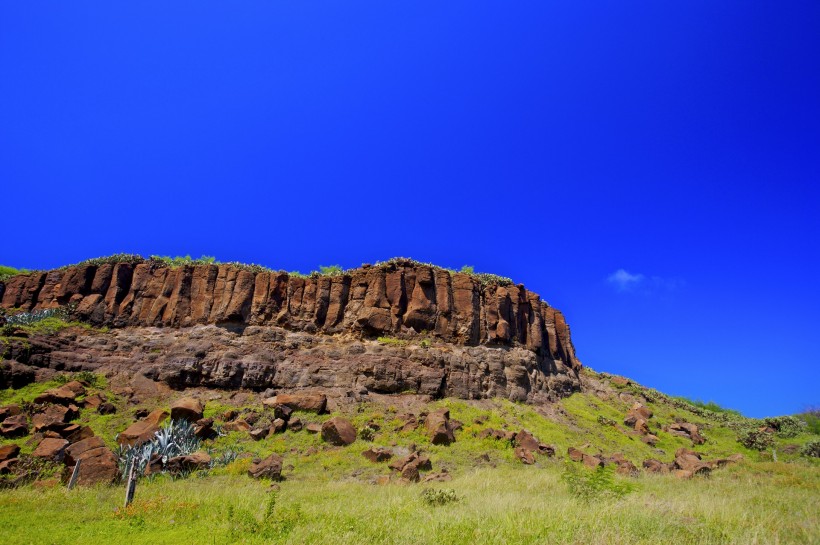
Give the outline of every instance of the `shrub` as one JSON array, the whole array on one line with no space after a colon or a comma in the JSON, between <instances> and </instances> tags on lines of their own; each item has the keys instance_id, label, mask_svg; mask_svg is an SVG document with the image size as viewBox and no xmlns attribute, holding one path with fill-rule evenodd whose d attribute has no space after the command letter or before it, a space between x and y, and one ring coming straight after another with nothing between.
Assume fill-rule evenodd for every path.
<instances>
[{"instance_id":1,"label":"shrub","mask_svg":"<svg viewBox=\"0 0 820 545\"><path fill-rule=\"evenodd\" d=\"M753 429L742 432L738 438L738 441L747 448L760 451L766 450L774 445L774 438L772 434L764 430Z\"/></svg>"},{"instance_id":2,"label":"shrub","mask_svg":"<svg viewBox=\"0 0 820 545\"><path fill-rule=\"evenodd\" d=\"M437 489L427 488L421 491L421 498L424 503L431 506L438 506L458 502L461 498L456 493L454 489Z\"/></svg>"},{"instance_id":3,"label":"shrub","mask_svg":"<svg viewBox=\"0 0 820 545\"><path fill-rule=\"evenodd\" d=\"M820 440L813 439L807 442L801 449L801 455L808 457L820 458Z\"/></svg>"},{"instance_id":4,"label":"shrub","mask_svg":"<svg viewBox=\"0 0 820 545\"><path fill-rule=\"evenodd\" d=\"M322 276L341 276L345 273L341 266L337 265L333 265L329 266L319 266L319 274Z\"/></svg>"},{"instance_id":5,"label":"shrub","mask_svg":"<svg viewBox=\"0 0 820 545\"><path fill-rule=\"evenodd\" d=\"M608 466L601 466L592 472L568 461L561 478L567 485L571 494L576 498L584 502L590 502L594 500L613 499L620 499L633 490L633 486L628 483L616 481L613 469Z\"/></svg>"},{"instance_id":6,"label":"shrub","mask_svg":"<svg viewBox=\"0 0 820 545\"><path fill-rule=\"evenodd\" d=\"M377 338L377 342L383 345L404 347L408 345L408 340L398 339L394 337L384 336Z\"/></svg>"},{"instance_id":7,"label":"shrub","mask_svg":"<svg viewBox=\"0 0 820 545\"><path fill-rule=\"evenodd\" d=\"M366 424L359 432L359 436L362 440L369 441L374 441L376 434L376 430L370 426Z\"/></svg>"},{"instance_id":8,"label":"shrub","mask_svg":"<svg viewBox=\"0 0 820 545\"><path fill-rule=\"evenodd\" d=\"M12 267L0 265L0 282L3 282L12 277L19 274L25 274L31 271L23 269L17 269Z\"/></svg>"},{"instance_id":9,"label":"shrub","mask_svg":"<svg viewBox=\"0 0 820 545\"><path fill-rule=\"evenodd\" d=\"M764 419L764 424L776 430L776 436L783 438L789 438L794 437L805 431L806 427L806 423L794 416L782 416L780 417L768 418Z\"/></svg>"},{"instance_id":10,"label":"shrub","mask_svg":"<svg viewBox=\"0 0 820 545\"><path fill-rule=\"evenodd\" d=\"M806 428L809 433L820 435L820 408L811 408L796 416L806 424Z\"/></svg>"},{"instance_id":11,"label":"shrub","mask_svg":"<svg viewBox=\"0 0 820 545\"><path fill-rule=\"evenodd\" d=\"M459 272L461 273L470 274L474 274L474 267L472 266L471 266L466 265L462 266Z\"/></svg>"}]
</instances>

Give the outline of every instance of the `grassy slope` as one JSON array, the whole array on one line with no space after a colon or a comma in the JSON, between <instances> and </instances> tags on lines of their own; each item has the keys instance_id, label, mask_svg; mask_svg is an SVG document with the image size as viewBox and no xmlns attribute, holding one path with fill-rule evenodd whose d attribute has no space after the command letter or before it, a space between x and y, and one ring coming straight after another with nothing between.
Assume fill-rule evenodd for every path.
<instances>
[{"instance_id":1,"label":"grassy slope","mask_svg":"<svg viewBox=\"0 0 820 545\"><path fill-rule=\"evenodd\" d=\"M599 415L620 423L630 404L614 394L605 400L589 394L576 394L561 402L560 411L548 419L531 406L501 400L473 402L446 399L432 405L450 407L451 416L465 423L452 446L433 446L421 431L398 432L397 410L389 405L363 403L349 416L359 428L372 419L382 427L373 444L361 440L346 448L329 448L315 434L287 432L256 443L244 433L233 432L209 445L217 452L231 447L262 456L274 451L285 455L285 475L272 516L263 521L270 494L269 483L253 481L243 475L251 459L241 459L206 476L173 481L164 477L140 482L136 503L127 511L118 510L124 493L121 486L74 490L30 486L14 490L0 490L0 526L5 543L75 543L93 539L108 543L323 543L333 538L352 543L811 543L820 541L820 469L816 461L779 453L779 463L770 462L771 454L750 451L737 444L735 432L723 425L661 401L648 403L656 415L650 420L664 454L598 420ZM650 456L669 462L679 446L692 447L688 441L657 430L678 417L702 425L708 443L695 449L711 458L741 451L747 458L743 464L714 472L711 478L683 482L669 476L644 476L631 480L637 489L623 499L584 504L574 499L561 479L564 460L540 458L536 466L524 466L515 460L510 447L490 439L480 440L473 433L486 427L530 430L540 440L555 445L561 459L569 446L589 445L587 452L623 453L637 465ZM461 502L433 508L420 501L421 485L370 485L377 476L389 474L385 465L368 463L360 453L374 444L410 447L413 443L431 454L435 471L446 468L454 475L454 481L433 486L456 489ZM116 415L102 416L84 410L80 418L108 442L131 421L134 408L107 392L120 409ZM31 385L18 391L0 391L0 404L28 401L56 382ZM208 402L205 416L217 416L230 406ZM778 440L778 449L789 443L803 444L810 435ZM303 421L321 421L330 417L302 414ZM635 394L641 390L631 385L623 391ZM25 453L34 447L20 439ZM478 458L488 453L490 462Z\"/></svg>"}]
</instances>

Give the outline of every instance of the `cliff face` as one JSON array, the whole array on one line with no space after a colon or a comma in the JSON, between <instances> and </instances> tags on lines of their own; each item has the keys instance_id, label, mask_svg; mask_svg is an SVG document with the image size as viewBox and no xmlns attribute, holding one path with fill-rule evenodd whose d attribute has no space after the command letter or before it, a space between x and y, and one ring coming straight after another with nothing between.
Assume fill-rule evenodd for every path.
<instances>
[{"instance_id":1,"label":"cliff face","mask_svg":"<svg viewBox=\"0 0 820 545\"><path fill-rule=\"evenodd\" d=\"M91 323L115 328L132 327L188 328L212 323L236 332L248 328L268 327L317 336L324 334L349 334L357 338L394 336L413 339L422 335L454 345L522 350L530 355L527 373L533 376L516 379L531 384L524 389L534 392L552 375L561 374L577 383L578 363L564 316L521 285L483 285L472 276L401 261L386 265L362 268L340 276L303 278L275 272L255 272L233 265L201 265L172 268L152 261L135 264L128 263L81 266L17 276L8 280L2 292L2 307L35 310L73 304L77 317ZM402 366L400 356L392 365Z\"/></svg>"}]
</instances>

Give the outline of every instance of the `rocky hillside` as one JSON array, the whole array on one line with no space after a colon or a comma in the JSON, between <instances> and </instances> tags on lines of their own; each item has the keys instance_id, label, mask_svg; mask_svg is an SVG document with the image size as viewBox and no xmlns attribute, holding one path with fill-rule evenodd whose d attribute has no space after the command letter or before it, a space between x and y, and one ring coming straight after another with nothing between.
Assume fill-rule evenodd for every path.
<instances>
[{"instance_id":1,"label":"rocky hillside","mask_svg":"<svg viewBox=\"0 0 820 545\"><path fill-rule=\"evenodd\" d=\"M437 397L482 398L503 397L515 401L544 402L579 390L578 363L564 316L524 286L496 276L460 273L400 258L331 275L302 276L236 264L195 264L174 266L157 259L100 259L66 268L13 276L0 285L3 308L29 311L68 308L72 319L112 331L101 335L92 329L29 337L24 342L9 340L8 355L16 364L7 374L6 382L24 383L43 369L140 373L178 388L200 386L262 390L312 387L416 393Z\"/></svg>"}]
</instances>

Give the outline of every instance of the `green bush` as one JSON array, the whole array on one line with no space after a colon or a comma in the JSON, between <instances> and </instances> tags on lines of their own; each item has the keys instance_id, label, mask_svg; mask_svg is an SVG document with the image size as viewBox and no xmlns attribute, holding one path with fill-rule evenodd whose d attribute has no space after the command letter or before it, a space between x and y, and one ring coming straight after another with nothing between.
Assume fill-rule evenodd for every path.
<instances>
[{"instance_id":1,"label":"green bush","mask_svg":"<svg viewBox=\"0 0 820 545\"><path fill-rule=\"evenodd\" d=\"M421 491L421 498L424 503L431 506L439 506L460 501L461 498L457 495L454 489L437 489L427 488Z\"/></svg>"},{"instance_id":2,"label":"green bush","mask_svg":"<svg viewBox=\"0 0 820 545\"><path fill-rule=\"evenodd\" d=\"M590 502L595 500L614 499L620 499L633 490L633 486L625 482L619 482L615 479L613 469L609 466L601 466L594 470L589 470L571 462L567 462L561 478L567 485L572 496L584 502Z\"/></svg>"},{"instance_id":3,"label":"green bush","mask_svg":"<svg viewBox=\"0 0 820 545\"><path fill-rule=\"evenodd\" d=\"M774 435L764 430L753 429L751 430L746 430L739 435L738 440L742 445L749 449L761 451L768 449L774 445Z\"/></svg>"},{"instance_id":4,"label":"green bush","mask_svg":"<svg viewBox=\"0 0 820 545\"><path fill-rule=\"evenodd\" d=\"M801 455L808 457L820 458L820 440L809 440L802 448L801 451Z\"/></svg>"},{"instance_id":5,"label":"green bush","mask_svg":"<svg viewBox=\"0 0 820 545\"><path fill-rule=\"evenodd\" d=\"M820 409L813 408L807 410L803 413L796 415L799 419L806 423L806 431L813 434L820 435Z\"/></svg>"},{"instance_id":6,"label":"green bush","mask_svg":"<svg viewBox=\"0 0 820 545\"><path fill-rule=\"evenodd\" d=\"M334 277L343 275L345 271L341 266L337 265L332 265L328 266L319 266L319 274L322 276L330 276Z\"/></svg>"},{"instance_id":7,"label":"green bush","mask_svg":"<svg viewBox=\"0 0 820 545\"><path fill-rule=\"evenodd\" d=\"M16 275L28 273L29 271L25 269L17 269L12 267L0 265L0 282L5 281L10 278Z\"/></svg>"},{"instance_id":8,"label":"green bush","mask_svg":"<svg viewBox=\"0 0 820 545\"><path fill-rule=\"evenodd\" d=\"M794 437L804 432L806 428L806 423L794 416L782 416L780 417L767 418L763 420L765 425L774 429L777 436L783 438L789 438Z\"/></svg>"}]
</instances>

